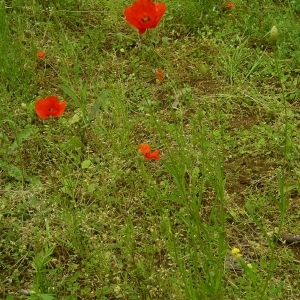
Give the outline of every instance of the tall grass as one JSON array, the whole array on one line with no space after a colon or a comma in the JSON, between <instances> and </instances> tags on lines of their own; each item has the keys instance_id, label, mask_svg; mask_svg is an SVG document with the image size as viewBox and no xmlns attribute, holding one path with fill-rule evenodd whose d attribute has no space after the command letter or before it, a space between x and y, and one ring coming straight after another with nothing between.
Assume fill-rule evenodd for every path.
<instances>
[{"instance_id":1,"label":"tall grass","mask_svg":"<svg viewBox=\"0 0 300 300\"><path fill-rule=\"evenodd\" d=\"M277 242L283 231L297 233L299 170L297 102L299 97L298 63L296 57L300 28L295 24L295 31L291 32L291 24L297 20L299 7L290 0L287 6L266 0L262 8L257 0L247 4L237 0L235 9L228 9L223 1L166 1L168 10L158 27L140 37L122 18L123 9L130 2L108 3L104 1L33 1L29 3L20 0L0 4L0 87L1 93L0 172L0 299L280 299L284 297L297 300L299 278L296 252L293 247ZM39 119L34 112L35 100L54 94L67 102L67 109L61 118ZM152 149L160 149L161 161L148 161L136 150L140 143L149 143ZM274 24L280 30L276 46L268 38L268 32ZM157 67L163 69L164 79L160 84L156 80ZM46 52L45 60L38 59L36 53L41 50ZM233 255L232 248L238 248L242 256ZM284 14L287 22L282 22L277 12Z\"/></svg>"}]
</instances>

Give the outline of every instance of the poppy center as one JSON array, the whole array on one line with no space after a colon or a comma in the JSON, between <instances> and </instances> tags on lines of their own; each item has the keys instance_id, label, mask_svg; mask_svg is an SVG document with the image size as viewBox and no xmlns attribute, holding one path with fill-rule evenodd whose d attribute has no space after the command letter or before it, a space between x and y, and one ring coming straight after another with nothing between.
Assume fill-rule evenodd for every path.
<instances>
[{"instance_id":1,"label":"poppy center","mask_svg":"<svg viewBox=\"0 0 300 300\"><path fill-rule=\"evenodd\" d=\"M147 16L142 18L141 19L143 23L146 22L150 21L151 19L151 18Z\"/></svg>"},{"instance_id":2,"label":"poppy center","mask_svg":"<svg viewBox=\"0 0 300 300\"><path fill-rule=\"evenodd\" d=\"M53 112L54 110L55 109L51 107L50 109L49 107L49 112Z\"/></svg>"}]
</instances>

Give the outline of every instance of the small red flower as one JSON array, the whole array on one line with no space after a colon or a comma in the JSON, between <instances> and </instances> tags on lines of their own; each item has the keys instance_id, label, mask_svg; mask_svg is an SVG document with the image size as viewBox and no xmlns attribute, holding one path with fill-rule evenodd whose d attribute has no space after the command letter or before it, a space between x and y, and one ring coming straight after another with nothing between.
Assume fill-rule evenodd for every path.
<instances>
[{"instance_id":1,"label":"small red flower","mask_svg":"<svg viewBox=\"0 0 300 300\"><path fill-rule=\"evenodd\" d=\"M37 54L38 58L41 59L45 58L46 54L45 52L41 51L40 50Z\"/></svg>"},{"instance_id":2,"label":"small red flower","mask_svg":"<svg viewBox=\"0 0 300 300\"><path fill-rule=\"evenodd\" d=\"M37 100L36 104L35 105L35 110L37 114L40 118L45 119L49 118L50 116L57 117L61 116L64 112L67 104L65 101L61 102L60 103L58 97L54 96L49 96L46 98Z\"/></svg>"},{"instance_id":3,"label":"small red flower","mask_svg":"<svg viewBox=\"0 0 300 300\"><path fill-rule=\"evenodd\" d=\"M145 154L144 157L149 160L160 160L159 150L155 150L151 152Z\"/></svg>"},{"instance_id":4,"label":"small red flower","mask_svg":"<svg viewBox=\"0 0 300 300\"><path fill-rule=\"evenodd\" d=\"M151 152L150 149L150 145L148 144L140 144L137 148L137 150L141 152L141 153L146 159L151 160L160 160L159 150L155 150Z\"/></svg>"},{"instance_id":5,"label":"small red flower","mask_svg":"<svg viewBox=\"0 0 300 300\"><path fill-rule=\"evenodd\" d=\"M161 84L162 80L163 82L163 73L161 69L159 67L157 70L157 78Z\"/></svg>"},{"instance_id":6,"label":"small red flower","mask_svg":"<svg viewBox=\"0 0 300 300\"><path fill-rule=\"evenodd\" d=\"M142 155L144 155L150 152L150 145L148 144L140 144L139 146L138 144L137 150L138 150L140 151Z\"/></svg>"},{"instance_id":7,"label":"small red flower","mask_svg":"<svg viewBox=\"0 0 300 300\"><path fill-rule=\"evenodd\" d=\"M226 6L226 8L231 9L235 8L235 4L232 3L228 3Z\"/></svg>"},{"instance_id":8,"label":"small red flower","mask_svg":"<svg viewBox=\"0 0 300 300\"><path fill-rule=\"evenodd\" d=\"M164 14L167 6L163 3L158 2L154 4L152 0L136 0L132 5L127 7L124 12L125 17L128 23L137 28L140 34L145 33L148 28L155 28Z\"/></svg>"}]
</instances>

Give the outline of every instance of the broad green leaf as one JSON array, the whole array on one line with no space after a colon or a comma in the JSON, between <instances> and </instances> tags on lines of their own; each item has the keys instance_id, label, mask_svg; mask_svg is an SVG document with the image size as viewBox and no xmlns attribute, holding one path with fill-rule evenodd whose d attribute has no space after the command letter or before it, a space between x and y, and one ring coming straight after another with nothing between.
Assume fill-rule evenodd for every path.
<instances>
[{"instance_id":1,"label":"broad green leaf","mask_svg":"<svg viewBox=\"0 0 300 300\"><path fill-rule=\"evenodd\" d=\"M69 87L67 85L61 84L60 87L63 91L66 94L72 99L74 100L76 104L80 107L80 100L73 90Z\"/></svg>"},{"instance_id":2,"label":"broad green leaf","mask_svg":"<svg viewBox=\"0 0 300 300\"><path fill-rule=\"evenodd\" d=\"M54 300L55 299L54 295L50 294L41 294L40 296L42 300Z\"/></svg>"},{"instance_id":3,"label":"broad green leaf","mask_svg":"<svg viewBox=\"0 0 300 300\"><path fill-rule=\"evenodd\" d=\"M89 122L94 119L103 103L107 97L109 93L109 91L107 90L102 90L98 98L94 103L90 110L88 117Z\"/></svg>"},{"instance_id":4,"label":"broad green leaf","mask_svg":"<svg viewBox=\"0 0 300 300\"><path fill-rule=\"evenodd\" d=\"M0 141L1 143L5 143L5 144L9 143L9 139L8 138L4 133L0 132Z\"/></svg>"},{"instance_id":5,"label":"broad green leaf","mask_svg":"<svg viewBox=\"0 0 300 300\"><path fill-rule=\"evenodd\" d=\"M81 163L81 167L84 169L88 168L91 164L91 161L89 160L85 160Z\"/></svg>"},{"instance_id":6,"label":"broad green leaf","mask_svg":"<svg viewBox=\"0 0 300 300\"><path fill-rule=\"evenodd\" d=\"M69 125L71 125L79 122L80 121L80 117L79 114L74 114L74 116L70 119L69 120Z\"/></svg>"},{"instance_id":7,"label":"broad green leaf","mask_svg":"<svg viewBox=\"0 0 300 300\"><path fill-rule=\"evenodd\" d=\"M27 139L30 135L32 131L31 128L27 128L17 134L16 137L16 138L20 144L24 139Z\"/></svg>"},{"instance_id":8,"label":"broad green leaf","mask_svg":"<svg viewBox=\"0 0 300 300\"><path fill-rule=\"evenodd\" d=\"M27 299L30 300L54 300L55 298L56 297L52 294L33 294Z\"/></svg>"},{"instance_id":9,"label":"broad green leaf","mask_svg":"<svg viewBox=\"0 0 300 300\"><path fill-rule=\"evenodd\" d=\"M23 174L22 170L18 167L13 165L9 165L8 168L8 174L12 177L18 180L22 180L23 178Z\"/></svg>"},{"instance_id":10,"label":"broad green leaf","mask_svg":"<svg viewBox=\"0 0 300 300\"><path fill-rule=\"evenodd\" d=\"M81 87L81 95L79 98L76 94L69 86L62 84L61 83L60 88L73 100L74 100L78 108L80 108L84 122L85 123L87 122L86 109L86 87Z\"/></svg>"},{"instance_id":11,"label":"broad green leaf","mask_svg":"<svg viewBox=\"0 0 300 300\"><path fill-rule=\"evenodd\" d=\"M95 191L98 186L96 183L92 183L90 184L89 184L87 188L88 192L92 193L93 192Z\"/></svg>"},{"instance_id":12,"label":"broad green leaf","mask_svg":"<svg viewBox=\"0 0 300 300\"><path fill-rule=\"evenodd\" d=\"M74 150L75 149L82 147L82 143L80 139L78 137L74 136L75 137L71 137L68 141L67 143L71 146L70 148Z\"/></svg>"},{"instance_id":13,"label":"broad green leaf","mask_svg":"<svg viewBox=\"0 0 300 300\"><path fill-rule=\"evenodd\" d=\"M9 148L8 151L9 154L13 152L22 142L30 136L32 132L31 128L27 128L16 134L16 136L15 140Z\"/></svg>"}]
</instances>

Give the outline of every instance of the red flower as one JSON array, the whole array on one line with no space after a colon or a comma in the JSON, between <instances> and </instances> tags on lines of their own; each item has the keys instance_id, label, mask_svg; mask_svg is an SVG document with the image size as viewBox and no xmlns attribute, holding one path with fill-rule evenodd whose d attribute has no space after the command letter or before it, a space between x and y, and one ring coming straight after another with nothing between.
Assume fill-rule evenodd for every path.
<instances>
[{"instance_id":1,"label":"red flower","mask_svg":"<svg viewBox=\"0 0 300 300\"><path fill-rule=\"evenodd\" d=\"M148 144L140 144L137 148L146 159L151 160L160 160L159 150L155 150L151 152L150 149L150 145Z\"/></svg>"},{"instance_id":2,"label":"red flower","mask_svg":"<svg viewBox=\"0 0 300 300\"><path fill-rule=\"evenodd\" d=\"M226 6L226 8L230 9L235 8L235 4L231 3L228 3Z\"/></svg>"},{"instance_id":3,"label":"red flower","mask_svg":"<svg viewBox=\"0 0 300 300\"><path fill-rule=\"evenodd\" d=\"M141 155L145 155L145 154L150 152L150 145L148 144L140 144L139 146L138 144L137 150L138 150L143 154Z\"/></svg>"},{"instance_id":4,"label":"red flower","mask_svg":"<svg viewBox=\"0 0 300 300\"><path fill-rule=\"evenodd\" d=\"M49 96L46 98L37 100L36 104L35 105L35 110L37 114L40 118L45 119L49 118L50 116L57 117L61 116L65 110L66 106L66 102L59 102L59 101L58 97L54 96Z\"/></svg>"},{"instance_id":5,"label":"red flower","mask_svg":"<svg viewBox=\"0 0 300 300\"><path fill-rule=\"evenodd\" d=\"M159 67L157 70L157 78L161 84L162 80L163 82L163 73L161 69Z\"/></svg>"},{"instance_id":6,"label":"red flower","mask_svg":"<svg viewBox=\"0 0 300 300\"><path fill-rule=\"evenodd\" d=\"M140 34L145 33L148 28L155 28L164 14L167 6L163 3L158 2L154 4L152 0L136 0L132 5L127 7L124 12L125 17L128 23L137 28Z\"/></svg>"},{"instance_id":7,"label":"red flower","mask_svg":"<svg viewBox=\"0 0 300 300\"><path fill-rule=\"evenodd\" d=\"M37 55L39 59L43 59L46 55L46 53L42 51L39 51L37 54Z\"/></svg>"}]
</instances>

